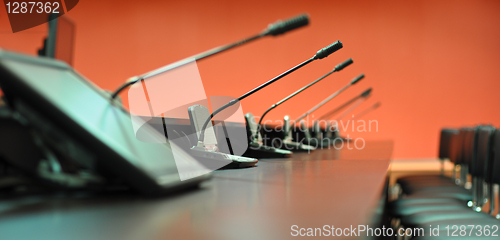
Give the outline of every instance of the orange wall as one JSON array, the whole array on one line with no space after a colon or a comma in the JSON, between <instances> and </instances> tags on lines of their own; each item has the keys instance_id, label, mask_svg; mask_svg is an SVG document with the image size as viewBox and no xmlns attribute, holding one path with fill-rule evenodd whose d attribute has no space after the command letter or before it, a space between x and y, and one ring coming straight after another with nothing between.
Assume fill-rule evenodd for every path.
<instances>
[{"instance_id":1,"label":"orange wall","mask_svg":"<svg viewBox=\"0 0 500 240\"><path fill-rule=\"evenodd\" d=\"M383 103L381 108L365 117L379 121L379 131L368 133L350 133L350 135L367 139L395 139L395 158L436 157L439 129L444 126L458 126L489 122L499 127L500 113L496 108L500 83L497 78L500 61L500 1L260 1L102 1L82 0L68 15L77 25L75 68L103 88L114 89L126 79L207 49L246 37L263 29L269 23L304 12L310 13L311 24L307 27L273 39L267 38L199 63L200 72L208 95L221 95L238 96L289 68L312 56L317 50L336 40L342 40L345 48L326 59L315 62L243 101L243 110L259 115L273 103L332 69L337 64L352 56L355 64L324 81L269 114L267 119L280 119L286 114L296 117L362 72L368 77L314 115L318 116L370 86L374 88L373 97L359 109L365 108L379 100ZM34 55L48 28L44 25L15 34L11 34L4 8L0 8L0 47Z\"/></svg>"}]
</instances>

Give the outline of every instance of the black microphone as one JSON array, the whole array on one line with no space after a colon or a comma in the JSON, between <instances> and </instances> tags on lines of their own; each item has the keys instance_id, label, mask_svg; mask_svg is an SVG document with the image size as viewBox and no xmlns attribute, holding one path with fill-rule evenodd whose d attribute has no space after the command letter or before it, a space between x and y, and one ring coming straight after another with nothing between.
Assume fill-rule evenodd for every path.
<instances>
[{"instance_id":1,"label":"black microphone","mask_svg":"<svg viewBox=\"0 0 500 240\"><path fill-rule=\"evenodd\" d=\"M265 30L258 34L248 38L229 44L217 47L195 55L178 61L155 70L149 72L142 75L130 78L127 82L120 86L111 96L113 100L119 93L131 85L132 85L139 81L162 73L187 64L216 54L230 49L252 41L266 36L276 36L300 27L308 25L309 21L309 18L307 14L301 14L301 15L282 21L280 20L274 23L269 25Z\"/></svg>"},{"instance_id":2,"label":"black microphone","mask_svg":"<svg viewBox=\"0 0 500 240\"><path fill-rule=\"evenodd\" d=\"M382 103L378 102L376 103L370 107L364 110L356 115L355 116L353 119L358 119L372 111L378 108L378 106L379 108L381 104Z\"/></svg>"},{"instance_id":3,"label":"black microphone","mask_svg":"<svg viewBox=\"0 0 500 240\"><path fill-rule=\"evenodd\" d=\"M343 114L336 118L337 120L341 120L342 119L353 111L358 107L370 97L370 94L369 94L364 97L359 99L357 103L353 105L342 113Z\"/></svg>"},{"instance_id":4,"label":"black microphone","mask_svg":"<svg viewBox=\"0 0 500 240\"><path fill-rule=\"evenodd\" d=\"M326 119L343 109L352 104L356 101L360 99L363 99L363 101L355 105L349 109L345 111L343 115L336 120L338 120L342 119L342 118L355 109L371 95L372 88L369 88L363 92L359 95L349 100L340 106L327 113L317 119L318 124L321 119ZM328 131L328 123L326 126L326 131ZM315 129L317 133L319 129ZM319 125L317 127L321 128L319 126Z\"/></svg>"},{"instance_id":5,"label":"black microphone","mask_svg":"<svg viewBox=\"0 0 500 240\"><path fill-rule=\"evenodd\" d=\"M265 111L261 117L257 126L259 128L256 133L257 134L260 132L260 129L262 121L265 115L270 111L285 102L313 85L332 74L332 73L340 71L346 67L353 63L353 62L352 58L349 58L349 59L339 64L331 71L316 80L305 86L293 93L283 99L270 107L270 108ZM256 134L253 138L258 138Z\"/></svg>"},{"instance_id":6,"label":"black microphone","mask_svg":"<svg viewBox=\"0 0 500 240\"><path fill-rule=\"evenodd\" d=\"M236 99L232 100L226 104L214 111L210 116L205 122L201 130L198 144L203 143L205 130L208 124L215 115L225 109L233 105L256 92L269 85L291 73L300 68L318 59L322 59L328 56L343 47L343 45L340 41L336 41L328 46L319 50L313 57L288 70L274 78L259 86L244 94Z\"/></svg>"},{"instance_id":7,"label":"black microphone","mask_svg":"<svg viewBox=\"0 0 500 240\"><path fill-rule=\"evenodd\" d=\"M339 121L349 114L362 104L365 101L371 96L369 95L366 96L360 99L358 103L352 106L348 109L340 116L335 120ZM372 106L364 111L360 114L355 117L353 115L353 121L361 116L362 116L373 110L379 106L381 104L378 102ZM327 131L336 132L338 132L338 129L327 129Z\"/></svg>"},{"instance_id":8,"label":"black microphone","mask_svg":"<svg viewBox=\"0 0 500 240\"><path fill-rule=\"evenodd\" d=\"M366 98L371 94L372 88L370 88L368 89L359 95L349 100L340 106L330 111L318 118L319 119L325 119L343 109L353 103L357 100L361 98Z\"/></svg>"},{"instance_id":9,"label":"black microphone","mask_svg":"<svg viewBox=\"0 0 500 240\"><path fill-rule=\"evenodd\" d=\"M344 91L351 86L355 84L359 81L365 77L365 76L366 75L362 74L352 80L351 81L351 82L339 90L334 93L318 104L302 115L296 120L295 119L294 123L298 123L298 122L306 117L310 114L315 111L319 108L325 104Z\"/></svg>"},{"instance_id":10,"label":"black microphone","mask_svg":"<svg viewBox=\"0 0 500 240\"><path fill-rule=\"evenodd\" d=\"M265 30L263 32L265 36L269 35L276 36L295 29L308 25L309 21L309 18L307 14L302 14L297 16L283 21L279 20L272 24L269 24L268 28Z\"/></svg>"}]
</instances>

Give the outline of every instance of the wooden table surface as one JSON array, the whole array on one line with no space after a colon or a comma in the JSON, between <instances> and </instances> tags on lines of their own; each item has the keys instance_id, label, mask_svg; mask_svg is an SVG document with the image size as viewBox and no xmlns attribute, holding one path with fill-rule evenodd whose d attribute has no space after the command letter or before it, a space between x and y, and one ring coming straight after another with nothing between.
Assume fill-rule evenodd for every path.
<instances>
[{"instance_id":1,"label":"wooden table surface","mask_svg":"<svg viewBox=\"0 0 500 240\"><path fill-rule=\"evenodd\" d=\"M381 197L392 152L392 142L388 141L367 142L363 150L333 149L316 150L310 153L295 154L291 159L277 159L261 160L256 168L217 171L212 179L202 184L200 188L161 198L147 199L136 196L117 194L94 195L80 194L68 194L44 196L4 197L0 201L0 239L46 239L50 240L69 239L142 239L291 239L291 228L293 224L301 228L321 228L325 225L333 225L341 228L369 224Z\"/></svg>"}]
</instances>

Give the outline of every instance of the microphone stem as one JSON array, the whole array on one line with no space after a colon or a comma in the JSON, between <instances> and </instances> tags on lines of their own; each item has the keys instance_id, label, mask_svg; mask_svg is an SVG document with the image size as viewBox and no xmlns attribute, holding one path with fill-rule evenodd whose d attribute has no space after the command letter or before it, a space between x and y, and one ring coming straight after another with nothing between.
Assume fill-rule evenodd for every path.
<instances>
[{"instance_id":1,"label":"microphone stem","mask_svg":"<svg viewBox=\"0 0 500 240\"><path fill-rule=\"evenodd\" d=\"M356 120L360 118L370 112L374 110L375 108L376 110L376 105L378 104L375 104L373 105L361 112L356 115L355 116L353 119L354 120Z\"/></svg>"},{"instance_id":2,"label":"microphone stem","mask_svg":"<svg viewBox=\"0 0 500 240\"><path fill-rule=\"evenodd\" d=\"M344 108L351 104L362 96L358 95L342 105L334 109L320 117L317 119L324 119L330 116L331 116Z\"/></svg>"},{"instance_id":3,"label":"microphone stem","mask_svg":"<svg viewBox=\"0 0 500 240\"><path fill-rule=\"evenodd\" d=\"M205 122L201 130L199 141L202 142L204 141L204 134L205 130L208 125L208 124L213 118L216 114L229 107L244 99L249 96L267 86L284 77L298 69L302 67L315 60L315 56L303 62L288 70L274 78L259 86L248 92L244 94L238 98L233 100L214 111L210 116Z\"/></svg>"},{"instance_id":4,"label":"microphone stem","mask_svg":"<svg viewBox=\"0 0 500 240\"><path fill-rule=\"evenodd\" d=\"M274 78L261 85L254 89L244 94L237 99L240 100L241 100L249 96L267 86L284 77L298 69L302 67L315 60L315 58L313 57L303 62L288 70Z\"/></svg>"},{"instance_id":5,"label":"microphone stem","mask_svg":"<svg viewBox=\"0 0 500 240\"><path fill-rule=\"evenodd\" d=\"M352 85L350 82L349 84L345 86L341 89L336 92L324 100L308 111L301 116L296 120L293 122L296 123L303 119L316 110L320 107L322 106L332 99L345 90Z\"/></svg>"},{"instance_id":6,"label":"microphone stem","mask_svg":"<svg viewBox=\"0 0 500 240\"><path fill-rule=\"evenodd\" d=\"M264 32L260 34L256 35L240 41L222 46L216 47L206 51L178 61L155 70L148 72L138 77L140 78L148 78L162 73L198 60L200 60L213 55L227 50L238 46L243 44L260 38L264 36Z\"/></svg>"},{"instance_id":7,"label":"microphone stem","mask_svg":"<svg viewBox=\"0 0 500 240\"><path fill-rule=\"evenodd\" d=\"M258 131L256 132L255 139L257 138L257 134L260 132L262 120L263 120L265 115L270 111L276 107L280 105L298 94L303 91L320 81L325 78L332 74L332 73L336 72L336 69L334 69L316 80L298 90L293 93L280 101L273 105L268 109L267 109L261 117L258 124Z\"/></svg>"},{"instance_id":8,"label":"microphone stem","mask_svg":"<svg viewBox=\"0 0 500 240\"><path fill-rule=\"evenodd\" d=\"M265 115L270 111L279 105L280 104L275 104L270 107L270 108L265 111L259 120L258 124L258 128L254 136L253 135L254 139L257 139L257 137L260 131L261 131L261 127L262 121L263 120Z\"/></svg>"},{"instance_id":9,"label":"microphone stem","mask_svg":"<svg viewBox=\"0 0 500 240\"><path fill-rule=\"evenodd\" d=\"M367 99L365 98L361 99L357 102L357 103L353 105L348 109L341 115L337 118L337 120L341 120L353 111Z\"/></svg>"},{"instance_id":10,"label":"microphone stem","mask_svg":"<svg viewBox=\"0 0 500 240\"><path fill-rule=\"evenodd\" d=\"M249 42L260 38L266 36L265 32L253 36L237 42L218 47L213 48L204 52L188 57L173 63L138 76L135 80L127 82L122 85L113 93L111 98L114 99L122 91L128 87L143 79L149 78L165 72L182 66L195 61L200 60L205 58L227 50Z\"/></svg>"}]
</instances>

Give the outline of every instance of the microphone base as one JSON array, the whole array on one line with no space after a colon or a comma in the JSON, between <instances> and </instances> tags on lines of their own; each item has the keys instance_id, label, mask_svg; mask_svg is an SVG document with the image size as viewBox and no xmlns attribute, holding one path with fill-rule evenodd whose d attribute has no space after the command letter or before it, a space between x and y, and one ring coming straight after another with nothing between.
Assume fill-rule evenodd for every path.
<instances>
[{"instance_id":1,"label":"microphone base","mask_svg":"<svg viewBox=\"0 0 500 240\"><path fill-rule=\"evenodd\" d=\"M281 149L288 150L294 152L308 152L312 151L316 149L314 146L312 146L298 142L290 141L282 141L279 146L274 146Z\"/></svg>"},{"instance_id":2,"label":"microphone base","mask_svg":"<svg viewBox=\"0 0 500 240\"><path fill-rule=\"evenodd\" d=\"M258 159L238 156L228 154L219 152L213 152L207 151L202 148L194 147L190 149L189 154L192 156L202 164L208 168L216 170L223 169L246 168L255 166L258 162Z\"/></svg>"},{"instance_id":3,"label":"microphone base","mask_svg":"<svg viewBox=\"0 0 500 240\"><path fill-rule=\"evenodd\" d=\"M288 150L273 148L275 147L266 146L255 142L251 142L253 143L250 143L248 148L246 152L245 152L243 156L247 157L251 157L260 159L265 158L288 158L292 156L293 152Z\"/></svg>"},{"instance_id":4,"label":"microphone base","mask_svg":"<svg viewBox=\"0 0 500 240\"><path fill-rule=\"evenodd\" d=\"M311 138L309 139L304 139L304 142L307 143L307 144L319 149L329 148L334 145L337 140L333 139L325 139Z\"/></svg>"}]
</instances>

